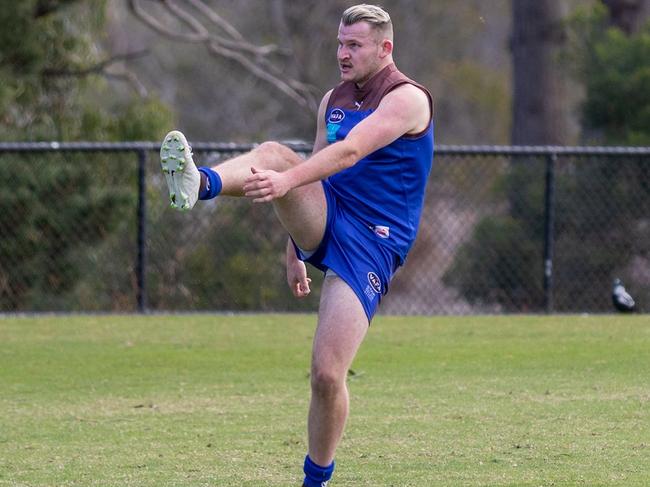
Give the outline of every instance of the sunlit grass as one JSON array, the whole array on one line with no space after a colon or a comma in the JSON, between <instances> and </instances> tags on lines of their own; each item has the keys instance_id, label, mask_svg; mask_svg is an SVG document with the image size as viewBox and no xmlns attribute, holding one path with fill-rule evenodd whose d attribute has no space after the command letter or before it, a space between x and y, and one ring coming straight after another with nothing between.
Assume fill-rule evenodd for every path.
<instances>
[{"instance_id":1,"label":"sunlit grass","mask_svg":"<svg viewBox=\"0 0 650 487\"><path fill-rule=\"evenodd\" d=\"M306 415L309 391L309 359L315 317L310 315L181 315L173 316L100 316L0 318L0 486L299 486L306 445ZM642 316L468 317L380 317L375 320L349 377L353 409L339 453L333 486L542 486L559 485L650 486L650 317Z\"/></svg>"}]
</instances>

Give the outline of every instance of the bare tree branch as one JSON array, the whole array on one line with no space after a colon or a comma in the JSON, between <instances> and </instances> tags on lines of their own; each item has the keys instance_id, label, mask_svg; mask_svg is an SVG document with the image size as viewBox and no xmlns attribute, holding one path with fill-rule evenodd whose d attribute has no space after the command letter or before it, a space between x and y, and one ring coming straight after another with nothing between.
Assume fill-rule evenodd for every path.
<instances>
[{"instance_id":1,"label":"bare tree branch","mask_svg":"<svg viewBox=\"0 0 650 487\"><path fill-rule=\"evenodd\" d=\"M146 97L148 94L148 90L138 79L134 74L123 68L123 71L119 73L108 71L109 68L119 62L140 58L150 53L148 49L113 56L101 62L91 66L79 69L56 69L52 68L44 69L41 74L46 77L83 77L91 75L96 75L128 82L141 97Z\"/></svg>"},{"instance_id":2,"label":"bare tree branch","mask_svg":"<svg viewBox=\"0 0 650 487\"><path fill-rule=\"evenodd\" d=\"M275 53L290 54L287 50L272 44L261 46L257 46L247 41L239 31L201 0L187 0L185 1L201 15L202 20L221 30L225 36L213 33L196 17L173 0L156 0L175 21L184 24L185 30L169 27L158 18L140 6L140 0L128 0L129 9L137 19L164 37L177 41L203 45L212 56L233 60L249 72L279 90L299 105L308 109L315 113L318 106L315 94L316 88L287 75L287 70L272 61L268 56Z\"/></svg>"},{"instance_id":3,"label":"bare tree branch","mask_svg":"<svg viewBox=\"0 0 650 487\"><path fill-rule=\"evenodd\" d=\"M127 83L137 92L140 97L145 98L149 95L149 92L145 85L139 80L135 74L126 70L120 73L116 73L104 72L103 76L110 79L115 79L119 81L123 81Z\"/></svg>"},{"instance_id":4,"label":"bare tree branch","mask_svg":"<svg viewBox=\"0 0 650 487\"><path fill-rule=\"evenodd\" d=\"M190 4L208 18L209 20L222 29L233 39L246 44L246 41L242 34L233 26L218 15L216 11L209 7L201 0L187 0Z\"/></svg>"},{"instance_id":5,"label":"bare tree branch","mask_svg":"<svg viewBox=\"0 0 650 487\"><path fill-rule=\"evenodd\" d=\"M186 42L205 42L208 38L207 32L203 36L195 32L191 33L184 33L173 31L159 22L157 18L151 15L145 10L141 8L136 0L128 0L128 6L135 17L160 34L166 37Z\"/></svg>"},{"instance_id":6,"label":"bare tree branch","mask_svg":"<svg viewBox=\"0 0 650 487\"><path fill-rule=\"evenodd\" d=\"M47 68L42 71L42 76L57 77L64 77L68 76L73 77L80 77L92 74L100 74L104 72L106 68L115 63L122 61L140 58L150 53L148 49L132 52L113 56L97 64L85 68L72 70L70 69L61 69Z\"/></svg>"},{"instance_id":7,"label":"bare tree branch","mask_svg":"<svg viewBox=\"0 0 650 487\"><path fill-rule=\"evenodd\" d=\"M276 88L292 99L301 106L308 108L314 112L317 108L312 96L304 96L309 93L302 93L298 90L280 78L262 69L253 62L240 53L233 51L227 50L215 43L213 43L208 46L209 51L233 60L237 62L253 74L265 81L271 84Z\"/></svg>"},{"instance_id":8,"label":"bare tree branch","mask_svg":"<svg viewBox=\"0 0 650 487\"><path fill-rule=\"evenodd\" d=\"M162 0L162 2L167 9L175 16L190 27L196 34L205 40L210 37L208 30L194 17L181 8L174 2L171 0Z\"/></svg>"},{"instance_id":9,"label":"bare tree branch","mask_svg":"<svg viewBox=\"0 0 650 487\"><path fill-rule=\"evenodd\" d=\"M229 40L224 38L220 38L220 43L226 47L239 49L263 56L273 53L290 54L287 50L272 44L261 46L257 46L248 42L236 28L226 21L215 11L200 0L186 0L208 19L227 33L232 38Z\"/></svg>"}]
</instances>

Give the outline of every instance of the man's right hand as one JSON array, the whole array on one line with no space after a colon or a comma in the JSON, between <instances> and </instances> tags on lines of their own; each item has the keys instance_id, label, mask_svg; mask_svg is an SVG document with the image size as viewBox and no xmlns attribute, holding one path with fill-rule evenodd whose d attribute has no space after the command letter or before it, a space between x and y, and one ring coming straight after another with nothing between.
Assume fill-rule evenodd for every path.
<instances>
[{"instance_id":1,"label":"man's right hand","mask_svg":"<svg viewBox=\"0 0 650 487\"><path fill-rule=\"evenodd\" d=\"M287 261L287 278L288 284L292 291L295 297L300 298L306 297L310 292L309 284L311 283L311 279L307 276L307 272L305 263L296 258Z\"/></svg>"}]
</instances>

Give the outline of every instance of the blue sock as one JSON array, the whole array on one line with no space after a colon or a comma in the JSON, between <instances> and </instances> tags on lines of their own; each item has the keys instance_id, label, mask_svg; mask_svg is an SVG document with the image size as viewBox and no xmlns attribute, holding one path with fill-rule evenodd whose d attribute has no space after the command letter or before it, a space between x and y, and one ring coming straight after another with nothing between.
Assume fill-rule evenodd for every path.
<instances>
[{"instance_id":1,"label":"blue sock","mask_svg":"<svg viewBox=\"0 0 650 487\"><path fill-rule=\"evenodd\" d=\"M206 185L204 189L200 191L199 196L199 200L206 200L211 199L217 196L221 191L222 187L222 183L221 178L218 173L208 167L199 167L198 169L200 173L204 174L206 177Z\"/></svg>"},{"instance_id":2,"label":"blue sock","mask_svg":"<svg viewBox=\"0 0 650 487\"><path fill-rule=\"evenodd\" d=\"M322 467L313 462L307 454L305 459L304 468L305 477L304 484L305 487L322 487L331 479L335 465L334 460L328 467Z\"/></svg>"}]
</instances>

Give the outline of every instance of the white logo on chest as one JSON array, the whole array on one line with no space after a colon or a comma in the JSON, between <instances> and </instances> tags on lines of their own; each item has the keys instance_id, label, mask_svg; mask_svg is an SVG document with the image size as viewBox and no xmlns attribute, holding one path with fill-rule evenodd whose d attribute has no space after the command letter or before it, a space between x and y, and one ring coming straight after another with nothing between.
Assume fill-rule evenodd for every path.
<instances>
[{"instance_id":1,"label":"white logo on chest","mask_svg":"<svg viewBox=\"0 0 650 487\"><path fill-rule=\"evenodd\" d=\"M328 120L331 123L339 123L345 118L345 114L344 111L338 108L336 108L331 111Z\"/></svg>"}]
</instances>

